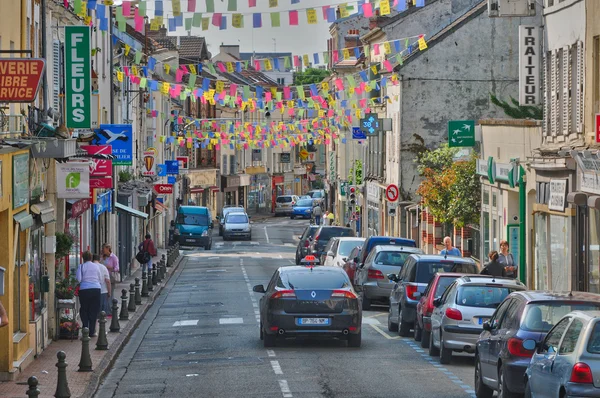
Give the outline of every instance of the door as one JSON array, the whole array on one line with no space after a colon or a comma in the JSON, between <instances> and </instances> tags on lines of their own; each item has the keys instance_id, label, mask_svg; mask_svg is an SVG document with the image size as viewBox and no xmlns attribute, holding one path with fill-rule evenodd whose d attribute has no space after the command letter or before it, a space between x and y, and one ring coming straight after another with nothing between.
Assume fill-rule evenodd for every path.
<instances>
[{"instance_id":1,"label":"door","mask_svg":"<svg viewBox=\"0 0 600 398\"><path fill-rule=\"evenodd\" d=\"M434 308L431 318L431 339L433 339L434 345L439 347L440 335L440 329L444 314L445 308L445 304L449 302L454 295L454 293L456 290L457 283L453 281L453 284L449 286L439 299L439 305Z\"/></svg>"},{"instance_id":2,"label":"door","mask_svg":"<svg viewBox=\"0 0 600 398\"><path fill-rule=\"evenodd\" d=\"M545 396L550 390L549 388L553 383L552 367L559 348L560 342L572 318L568 317L563 319L556 325L550 331L543 341L541 346L534 355L530 367L530 377L529 381L533 393L539 396Z\"/></svg>"},{"instance_id":3,"label":"door","mask_svg":"<svg viewBox=\"0 0 600 398\"><path fill-rule=\"evenodd\" d=\"M490 377L495 380L497 380L497 365L503 353L503 348L507 346L508 341L518 330L520 323L521 315L524 309L524 303L522 303L517 298L513 298L508 305L504 316L495 330L491 337L489 353Z\"/></svg>"},{"instance_id":4,"label":"door","mask_svg":"<svg viewBox=\"0 0 600 398\"><path fill-rule=\"evenodd\" d=\"M489 322L492 330L483 332L479 340L478 352L481 364L481 372L484 379L495 381L497 377L496 369L491 366L490 361L491 356L490 352L492 339L497 339L498 330L507 311L513 300L511 299L503 302L496 310Z\"/></svg>"},{"instance_id":5,"label":"door","mask_svg":"<svg viewBox=\"0 0 600 398\"><path fill-rule=\"evenodd\" d=\"M583 328L583 322L575 317L568 327L561 342L553 364L550 369L550 376L551 383L547 385L552 396L559 396L561 386L569 380L574 365L577 361L575 350Z\"/></svg>"}]
</instances>

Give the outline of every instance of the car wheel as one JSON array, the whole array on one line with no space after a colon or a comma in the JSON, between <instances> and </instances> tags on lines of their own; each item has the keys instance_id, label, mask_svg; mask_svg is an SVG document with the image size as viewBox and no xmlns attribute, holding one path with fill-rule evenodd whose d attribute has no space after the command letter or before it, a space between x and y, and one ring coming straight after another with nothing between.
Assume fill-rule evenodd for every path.
<instances>
[{"instance_id":1,"label":"car wheel","mask_svg":"<svg viewBox=\"0 0 600 398\"><path fill-rule=\"evenodd\" d=\"M450 364L452 357L452 350L445 347L444 342L443 335L440 335L440 363L443 364Z\"/></svg>"},{"instance_id":2,"label":"car wheel","mask_svg":"<svg viewBox=\"0 0 600 398\"><path fill-rule=\"evenodd\" d=\"M357 348L361 346L361 332L360 332L356 334L349 334L348 337L348 347L353 347Z\"/></svg>"},{"instance_id":3,"label":"car wheel","mask_svg":"<svg viewBox=\"0 0 600 398\"><path fill-rule=\"evenodd\" d=\"M413 334L414 340L418 342L421 341L422 337L422 330L420 327L417 319L415 319L414 324L414 332Z\"/></svg>"},{"instance_id":4,"label":"car wheel","mask_svg":"<svg viewBox=\"0 0 600 398\"><path fill-rule=\"evenodd\" d=\"M296 255L295 261L296 265L300 265L300 260L297 254Z\"/></svg>"},{"instance_id":5,"label":"car wheel","mask_svg":"<svg viewBox=\"0 0 600 398\"><path fill-rule=\"evenodd\" d=\"M478 354L475 359L475 370L474 383L475 393L478 398L492 398L493 394L493 390L491 388L484 384L482 375L481 370L481 363Z\"/></svg>"},{"instance_id":6,"label":"car wheel","mask_svg":"<svg viewBox=\"0 0 600 398\"><path fill-rule=\"evenodd\" d=\"M276 343L276 335L275 335L264 333L263 338L263 343L264 347L274 347Z\"/></svg>"},{"instance_id":7,"label":"car wheel","mask_svg":"<svg viewBox=\"0 0 600 398\"><path fill-rule=\"evenodd\" d=\"M398 330L398 324L393 322L392 321L392 307L390 304L388 315L388 331L393 332L397 332Z\"/></svg>"},{"instance_id":8,"label":"car wheel","mask_svg":"<svg viewBox=\"0 0 600 398\"><path fill-rule=\"evenodd\" d=\"M371 300L367 298L365 293L363 288L363 290L361 290L362 305L362 309L365 310L370 310L371 308Z\"/></svg>"},{"instance_id":9,"label":"car wheel","mask_svg":"<svg viewBox=\"0 0 600 398\"><path fill-rule=\"evenodd\" d=\"M400 336L405 337L409 337L410 335L410 324L404 321L403 316L403 311L401 307L399 309L399 314L398 319L399 323L399 327L398 331Z\"/></svg>"},{"instance_id":10,"label":"car wheel","mask_svg":"<svg viewBox=\"0 0 600 398\"><path fill-rule=\"evenodd\" d=\"M434 345L433 332L431 332L432 335L430 336L429 345L429 355L432 356L438 356L439 354L439 349Z\"/></svg>"},{"instance_id":11,"label":"car wheel","mask_svg":"<svg viewBox=\"0 0 600 398\"><path fill-rule=\"evenodd\" d=\"M295 215L291 215L290 217L292 220L295 219Z\"/></svg>"},{"instance_id":12,"label":"car wheel","mask_svg":"<svg viewBox=\"0 0 600 398\"><path fill-rule=\"evenodd\" d=\"M428 348L429 346L429 342L431 337L431 333L427 331L423 330L422 329L421 342L421 347L424 348Z\"/></svg>"},{"instance_id":13,"label":"car wheel","mask_svg":"<svg viewBox=\"0 0 600 398\"><path fill-rule=\"evenodd\" d=\"M503 366L500 366L498 372L498 398L513 398L518 396L518 395L511 392L508 388L506 382L506 378L504 377L504 373Z\"/></svg>"}]
</instances>

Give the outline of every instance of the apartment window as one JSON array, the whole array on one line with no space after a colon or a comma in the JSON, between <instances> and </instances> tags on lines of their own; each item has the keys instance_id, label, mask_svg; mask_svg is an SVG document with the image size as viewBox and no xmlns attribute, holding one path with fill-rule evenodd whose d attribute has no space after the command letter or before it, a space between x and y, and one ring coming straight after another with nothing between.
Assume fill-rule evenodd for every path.
<instances>
[{"instance_id":1,"label":"apartment window","mask_svg":"<svg viewBox=\"0 0 600 398\"><path fill-rule=\"evenodd\" d=\"M30 33L31 27L30 19L28 16L26 23L26 45L26 49L29 50L31 49L31 31Z\"/></svg>"},{"instance_id":2,"label":"apartment window","mask_svg":"<svg viewBox=\"0 0 600 398\"><path fill-rule=\"evenodd\" d=\"M283 78L277 78L277 83L280 85L285 85L285 78L281 77Z\"/></svg>"},{"instance_id":3,"label":"apartment window","mask_svg":"<svg viewBox=\"0 0 600 398\"><path fill-rule=\"evenodd\" d=\"M234 155L230 155L230 175L235 175L237 172L236 156Z\"/></svg>"}]
</instances>

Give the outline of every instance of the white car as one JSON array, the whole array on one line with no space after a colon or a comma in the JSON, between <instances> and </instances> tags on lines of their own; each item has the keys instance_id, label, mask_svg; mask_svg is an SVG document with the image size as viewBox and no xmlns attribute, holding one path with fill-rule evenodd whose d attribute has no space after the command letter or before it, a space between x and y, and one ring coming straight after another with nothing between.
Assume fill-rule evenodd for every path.
<instances>
[{"instance_id":1,"label":"white car","mask_svg":"<svg viewBox=\"0 0 600 398\"><path fill-rule=\"evenodd\" d=\"M355 247L363 245L365 238L347 237L340 237L338 238L333 238L328 244L324 261L321 265L328 266L336 266L343 267L350 253Z\"/></svg>"}]
</instances>

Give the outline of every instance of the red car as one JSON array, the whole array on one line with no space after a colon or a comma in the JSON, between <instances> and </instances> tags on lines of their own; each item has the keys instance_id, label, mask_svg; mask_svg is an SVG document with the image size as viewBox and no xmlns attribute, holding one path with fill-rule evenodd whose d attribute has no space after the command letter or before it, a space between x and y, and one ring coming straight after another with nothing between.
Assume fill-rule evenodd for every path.
<instances>
[{"instance_id":1,"label":"red car","mask_svg":"<svg viewBox=\"0 0 600 398\"><path fill-rule=\"evenodd\" d=\"M417 304L416 311L416 319L414 329L414 339L421 342L421 347L428 348L431 332L431 315L435 307L433 301L437 298L441 297L444 292L449 285L458 278L464 275L460 273L436 273L431 280L422 296Z\"/></svg>"},{"instance_id":2,"label":"red car","mask_svg":"<svg viewBox=\"0 0 600 398\"><path fill-rule=\"evenodd\" d=\"M348 256L347 260L342 267L347 274L353 285L355 284L355 278L356 268L358 264L357 260L359 259L362 247L358 246L353 249Z\"/></svg>"}]
</instances>

